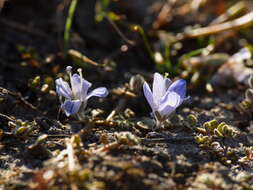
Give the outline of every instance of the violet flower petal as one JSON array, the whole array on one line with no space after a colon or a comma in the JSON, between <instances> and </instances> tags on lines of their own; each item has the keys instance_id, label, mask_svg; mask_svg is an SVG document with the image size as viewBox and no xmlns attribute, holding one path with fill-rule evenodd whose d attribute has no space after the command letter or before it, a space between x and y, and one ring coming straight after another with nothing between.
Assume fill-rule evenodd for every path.
<instances>
[{"instance_id":1,"label":"violet flower petal","mask_svg":"<svg viewBox=\"0 0 253 190\"><path fill-rule=\"evenodd\" d=\"M108 90L104 87L100 87L95 89L89 93L88 94L86 98L87 101L90 97L94 96L99 97L106 97L108 94Z\"/></svg>"},{"instance_id":2,"label":"violet flower petal","mask_svg":"<svg viewBox=\"0 0 253 190\"><path fill-rule=\"evenodd\" d=\"M166 92L167 90L172 83L173 82L169 79L167 78L163 79L165 80L165 86Z\"/></svg>"},{"instance_id":3,"label":"violet flower petal","mask_svg":"<svg viewBox=\"0 0 253 190\"><path fill-rule=\"evenodd\" d=\"M85 101L87 98L88 89L92 86L92 84L86 80L84 79L82 79L82 86L80 95L80 99L83 101Z\"/></svg>"},{"instance_id":4,"label":"violet flower petal","mask_svg":"<svg viewBox=\"0 0 253 190\"><path fill-rule=\"evenodd\" d=\"M86 80L81 78L80 75L76 74L74 74L71 78L71 84L73 93L75 97L75 98L79 99L83 101L86 98L88 89L92 86L92 84Z\"/></svg>"},{"instance_id":5,"label":"violet flower petal","mask_svg":"<svg viewBox=\"0 0 253 190\"><path fill-rule=\"evenodd\" d=\"M164 117L165 116L167 116L177 108L181 103L182 102L181 99L180 94L179 96L176 92L172 92L168 94L167 95L163 100L161 103L161 105L158 110L159 114Z\"/></svg>"},{"instance_id":6,"label":"violet flower petal","mask_svg":"<svg viewBox=\"0 0 253 190\"><path fill-rule=\"evenodd\" d=\"M67 117L68 116L75 114L79 111L81 105L81 101L79 100L67 100L64 102L65 103L61 105L61 107L64 111Z\"/></svg>"},{"instance_id":7,"label":"violet flower petal","mask_svg":"<svg viewBox=\"0 0 253 190\"><path fill-rule=\"evenodd\" d=\"M152 89L154 101L156 105L158 105L160 100L160 98L162 98L166 92L167 88L166 90L166 81L163 76L158 73L155 73L154 76Z\"/></svg>"},{"instance_id":8,"label":"violet flower petal","mask_svg":"<svg viewBox=\"0 0 253 190\"><path fill-rule=\"evenodd\" d=\"M56 86L56 91L59 96L62 96L68 99L71 99L71 95L72 93L70 88L67 82L66 82L61 78L55 80Z\"/></svg>"},{"instance_id":9,"label":"violet flower petal","mask_svg":"<svg viewBox=\"0 0 253 190\"><path fill-rule=\"evenodd\" d=\"M72 91L74 96L75 97L79 99L81 94L81 78L78 74L74 73L76 74L73 74L70 80L71 84Z\"/></svg>"},{"instance_id":10,"label":"violet flower petal","mask_svg":"<svg viewBox=\"0 0 253 190\"><path fill-rule=\"evenodd\" d=\"M155 111L157 108L157 106L154 101L153 95L149 86L146 82L144 82L143 87L144 95L149 104L153 111Z\"/></svg>"},{"instance_id":11,"label":"violet flower petal","mask_svg":"<svg viewBox=\"0 0 253 190\"><path fill-rule=\"evenodd\" d=\"M178 94L182 100L183 99L184 99L186 95L186 81L182 79L178 79L180 80L177 80L170 85L166 93L166 94L170 92L174 92Z\"/></svg>"}]
</instances>

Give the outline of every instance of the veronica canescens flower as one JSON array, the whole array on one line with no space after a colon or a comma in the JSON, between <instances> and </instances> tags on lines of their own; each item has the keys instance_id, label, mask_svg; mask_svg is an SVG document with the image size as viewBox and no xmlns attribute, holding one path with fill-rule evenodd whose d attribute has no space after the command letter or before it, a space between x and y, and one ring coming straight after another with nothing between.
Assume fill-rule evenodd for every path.
<instances>
[{"instance_id":1,"label":"veronica canescens flower","mask_svg":"<svg viewBox=\"0 0 253 190\"><path fill-rule=\"evenodd\" d=\"M159 123L167 119L170 114L179 106L183 103L182 102L186 99L186 81L182 79L180 79L172 83L172 82L169 78L164 77L158 73L156 73L155 72L153 81L152 92L148 84L145 81L143 86L144 94L149 104L152 109L152 116L154 116L158 123Z\"/></svg>"},{"instance_id":2,"label":"veronica canescens flower","mask_svg":"<svg viewBox=\"0 0 253 190\"><path fill-rule=\"evenodd\" d=\"M69 74L71 87L70 87L68 83L61 78L57 79L56 78L55 84L56 82L56 91L57 93L60 97L61 103L61 107L64 111L66 115L67 116L74 115L76 114L80 116L84 111L86 107L88 99L92 97L92 96L101 97L105 97L109 94L108 93L107 89L104 87L100 87L93 90L89 92L88 91L92 84L83 78L81 69L77 69L79 74L72 74L71 69L73 68L69 65L66 69L68 73ZM62 97L64 97L64 102L62 101Z\"/></svg>"}]
</instances>

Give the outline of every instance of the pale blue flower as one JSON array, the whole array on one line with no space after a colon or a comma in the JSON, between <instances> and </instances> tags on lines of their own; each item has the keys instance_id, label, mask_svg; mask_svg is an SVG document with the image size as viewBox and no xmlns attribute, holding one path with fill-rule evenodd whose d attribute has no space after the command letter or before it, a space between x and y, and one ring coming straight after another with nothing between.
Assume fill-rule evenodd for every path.
<instances>
[{"instance_id":1,"label":"pale blue flower","mask_svg":"<svg viewBox=\"0 0 253 190\"><path fill-rule=\"evenodd\" d=\"M87 100L91 97L94 96L101 97L105 97L108 95L108 91L105 87L101 87L97 88L90 92L88 92L89 88L93 85L91 83L84 79L83 80L82 74L82 70L78 69L79 74L71 74L71 69L72 69L69 65L66 69L70 76L70 80L71 88L68 83L61 78L57 79L56 78L55 84L56 82L56 90L57 94L61 97L64 97L64 102L62 102L61 107L64 111L67 116L77 114L85 109L87 104Z\"/></svg>"},{"instance_id":2,"label":"pale blue flower","mask_svg":"<svg viewBox=\"0 0 253 190\"><path fill-rule=\"evenodd\" d=\"M158 121L162 121L166 120L171 113L179 106L183 103L182 102L186 99L186 81L182 79L176 81L172 83L172 82L169 78L164 77L158 73L155 73L154 75L152 92L148 84L145 81L143 86L144 94L149 104L152 109L152 114L155 118Z\"/></svg>"}]
</instances>

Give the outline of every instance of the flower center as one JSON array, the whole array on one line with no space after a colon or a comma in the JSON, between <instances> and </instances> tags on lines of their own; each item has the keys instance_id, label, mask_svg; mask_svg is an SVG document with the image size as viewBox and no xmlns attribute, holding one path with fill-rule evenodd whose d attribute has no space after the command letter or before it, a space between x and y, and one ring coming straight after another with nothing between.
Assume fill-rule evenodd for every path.
<instances>
[{"instance_id":1,"label":"flower center","mask_svg":"<svg viewBox=\"0 0 253 190\"><path fill-rule=\"evenodd\" d=\"M72 72L72 67L71 66L67 66L66 69L66 71L69 76L70 84L72 91L72 98L76 96L75 95L73 92L73 87L72 83L73 85Z\"/></svg>"},{"instance_id":2,"label":"flower center","mask_svg":"<svg viewBox=\"0 0 253 190\"><path fill-rule=\"evenodd\" d=\"M67 74L69 74L69 77L71 84L72 85L72 67L71 66L67 66L66 69ZM71 87L72 87L72 86L71 86Z\"/></svg>"}]
</instances>

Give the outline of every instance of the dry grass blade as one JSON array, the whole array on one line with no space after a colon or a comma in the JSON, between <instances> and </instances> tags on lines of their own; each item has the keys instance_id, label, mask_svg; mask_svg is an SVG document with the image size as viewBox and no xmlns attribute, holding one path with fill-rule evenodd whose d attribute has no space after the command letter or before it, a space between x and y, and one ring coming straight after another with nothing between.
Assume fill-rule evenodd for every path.
<instances>
[{"instance_id":1,"label":"dry grass blade","mask_svg":"<svg viewBox=\"0 0 253 190\"><path fill-rule=\"evenodd\" d=\"M99 66L100 65L96 62L92 60L86 56L81 53L75 50L71 49L68 51L69 56L70 55L71 56L79 59L86 63L88 63L95 66Z\"/></svg>"},{"instance_id":2,"label":"dry grass blade","mask_svg":"<svg viewBox=\"0 0 253 190\"><path fill-rule=\"evenodd\" d=\"M5 1L6 0L0 0L0 12L3 7L5 2Z\"/></svg>"},{"instance_id":3,"label":"dry grass blade","mask_svg":"<svg viewBox=\"0 0 253 190\"><path fill-rule=\"evenodd\" d=\"M168 6L168 3L165 3L162 8L159 14L158 15L156 20L154 21L153 26L154 29L158 29L161 25L163 25L167 18L171 12L172 8L169 4Z\"/></svg>"},{"instance_id":4,"label":"dry grass blade","mask_svg":"<svg viewBox=\"0 0 253 190\"><path fill-rule=\"evenodd\" d=\"M177 40L182 40L190 38L195 38L199 37L204 36L215 34L225 31L230 30L236 30L250 26L253 22L253 11L241 17L234 20L219 24L213 25L206 27L195 29L186 33L179 34L177 38L179 39Z\"/></svg>"},{"instance_id":5,"label":"dry grass blade","mask_svg":"<svg viewBox=\"0 0 253 190\"><path fill-rule=\"evenodd\" d=\"M228 20L232 18L233 17L234 17L246 9L246 7L245 3L240 1L241 2L238 2L227 10L226 12L218 17L209 24L212 25L223 23Z\"/></svg>"},{"instance_id":6,"label":"dry grass blade","mask_svg":"<svg viewBox=\"0 0 253 190\"><path fill-rule=\"evenodd\" d=\"M115 30L118 34L124 41L130 45L134 46L135 44L135 42L131 40L128 39L121 31L118 27L113 20L112 20L107 16L105 17Z\"/></svg>"},{"instance_id":7,"label":"dry grass blade","mask_svg":"<svg viewBox=\"0 0 253 190\"><path fill-rule=\"evenodd\" d=\"M74 151L71 143L68 139L66 143L67 149L68 159L68 163L69 171L73 171L77 168L75 166Z\"/></svg>"}]
</instances>

